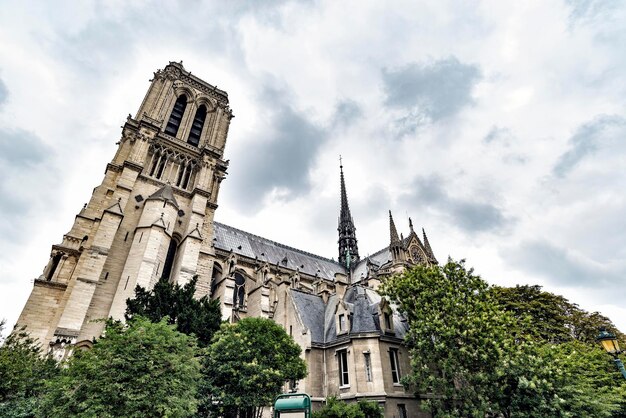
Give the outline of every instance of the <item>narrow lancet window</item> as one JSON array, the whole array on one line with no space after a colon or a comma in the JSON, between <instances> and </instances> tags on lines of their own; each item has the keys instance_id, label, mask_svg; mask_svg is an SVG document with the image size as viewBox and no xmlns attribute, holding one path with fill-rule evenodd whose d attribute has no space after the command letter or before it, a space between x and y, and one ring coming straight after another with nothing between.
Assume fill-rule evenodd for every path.
<instances>
[{"instance_id":1,"label":"narrow lancet window","mask_svg":"<svg viewBox=\"0 0 626 418\"><path fill-rule=\"evenodd\" d=\"M201 105L197 110L195 115L188 139L188 143L194 146L198 146L200 138L206 117L207 110L205 105Z\"/></svg>"},{"instance_id":2,"label":"narrow lancet window","mask_svg":"<svg viewBox=\"0 0 626 418\"><path fill-rule=\"evenodd\" d=\"M173 238L170 241L170 242L163 269L162 277L169 279L170 277L177 249L178 242Z\"/></svg>"},{"instance_id":3,"label":"narrow lancet window","mask_svg":"<svg viewBox=\"0 0 626 418\"><path fill-rule=\"evenodd\" d=\"M52 262L48 271L46 275L46 280L48 281L52 280L52 279L62 257L62 253L56 253L52 259Z\"/></svg>"},{"instance_id":4,"label":"narrow lancet window","mask_svg":"<svg viewBox=\"0 0 626 418\"><path fill-rule=\"evenodd\" d=\"M187 96L183 94L184 95L179 96L174 105L173 109L166 127L165 132L166 133L172 136L176 136L181 123L182 119L187 103Z\"/></svg>"}]
</instances>

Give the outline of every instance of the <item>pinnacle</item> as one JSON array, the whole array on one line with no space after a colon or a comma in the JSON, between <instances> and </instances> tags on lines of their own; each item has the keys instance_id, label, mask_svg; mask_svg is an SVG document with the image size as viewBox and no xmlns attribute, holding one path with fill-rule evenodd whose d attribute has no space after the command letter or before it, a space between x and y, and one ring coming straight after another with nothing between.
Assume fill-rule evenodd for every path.
<instances>
[{"instance_id":1,"label":"pinnacle","mask_svg":"<svg viewBox=\"0 0 626 418\"><path fill-rule=\"evenodd\" d=\"M390 237L390 243L392 244L396 243L400 241L398 234L392 215L391 211L389 209L389 217Z\"/></svg>"}]
</instances>

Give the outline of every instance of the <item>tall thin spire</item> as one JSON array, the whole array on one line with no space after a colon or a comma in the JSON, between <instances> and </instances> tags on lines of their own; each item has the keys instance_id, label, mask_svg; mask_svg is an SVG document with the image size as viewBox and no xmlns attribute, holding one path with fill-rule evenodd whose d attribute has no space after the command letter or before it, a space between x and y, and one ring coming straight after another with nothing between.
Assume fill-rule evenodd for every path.
<instances>
[{"instance_id":1,"label":"tall thin spire","mask_svg":"<svg viewBox=\"0 0 626 418\"><path fill-rule=\"evenodd\" d=\"M341 156L340 157L340 177L341 203L340 214L338 223L339 241L338 239L339 249L339 262L348 268L359 260L357 241L355 233L356 229L350 212L347 195L343 170L343 166Z\"/></svg>"},{"instance_id":2,"label":"tall thin spire","mask_svg":"<svg viewBox=\"0 0 626 418\"><path fill-rule=\"evenodd\" d=\"M390 244L395 244L399 242L400 240L398 234L392 215L391 211L389 209L389 217L390 237Z\"/></svg>"}]
</instances>

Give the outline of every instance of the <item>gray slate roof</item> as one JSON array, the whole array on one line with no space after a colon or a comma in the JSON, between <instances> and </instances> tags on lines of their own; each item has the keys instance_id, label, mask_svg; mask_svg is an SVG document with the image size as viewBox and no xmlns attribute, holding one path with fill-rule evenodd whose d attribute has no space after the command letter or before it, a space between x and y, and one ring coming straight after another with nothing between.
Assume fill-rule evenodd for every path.
<instances>
[{"instance_id":1,"label":"gray slate roof","mask_svg":"<svg viewBox=\"0 0 626 418\"><path fill-rule=\"evenodd\" d=\"M166 184L146 199L147 200L162 200L167 201L173 204L177 208L179 207L177 202L174 196L173 190L170 184Z\"/></svg>"},{"instance_id":2,"label":"gray slate roof","mask_svg":"<svg viewBox=\"0 0 626 418\"><path fill-rule=\"evenodd\" d=\"M214 247L227 251L232 251L236 254L265 261L271 264L277 264L286 268L299 271L303 273L329 280L333 280L336 273L346 274L346 268L332 260L285 245L238 229L218 222L214 222Z\"/></svg>"},{"instance_id":3,"label":"gray slate roof","mask_svg":"<svg viewBox=\"0 0 626 418\"><path fill-rule=\"evenodd\" d=\"M348 288L344 297L344 301L352 314L351 331L346 335L337 336L335 314L339 299L336 295L332 295L326 304L320 296L313 295L296 289L291 289L291 295L295 305L304 324L310 331L312 343L321 344L332 343L338 339L365 333L382 334L378 313L378 306L382 297L372 289L357 285ZM403 338L408 328L407 324L392 306L394 313L393 317L395 334L396 338Z\"/></svg>"}]
</instances>

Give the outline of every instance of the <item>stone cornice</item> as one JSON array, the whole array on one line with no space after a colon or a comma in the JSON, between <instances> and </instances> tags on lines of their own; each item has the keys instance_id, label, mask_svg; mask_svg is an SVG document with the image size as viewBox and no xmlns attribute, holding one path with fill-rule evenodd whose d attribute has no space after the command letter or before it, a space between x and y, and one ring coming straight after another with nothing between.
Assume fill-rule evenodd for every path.
<instances>
[{"instance_id":1,"label":"stone cornice","mask_svg":"<svg viewBox=\"0 0 626 418\"><path fill-rule=\"evenodd\" d=\"M211 97L217 100L224 107L228 110L228 95L226 91L221 90L214 86L197 77L184 69L182 63L170 62L165 68L154 73L154 78L164 78L172 80L180 80Z\"/></svg>"},{"instance_id":2,"label":"stone cornice","mask_svg":"<svg viewBox=\"0 0 626 418\"><path fill-rule=\"evenodd\" d=\"M67 284L64 283L54 282L49 281L40 279L35 279L34 284L35 287L44 287L61 290L65 290L67 288Z\"/></svg>"},{"instance_id":3,"label":"stone cornice","mask_svg":"<svg viewBox=\"0 0 626 418\"><path fill-rule=\"evenodd\" d=\"M79 257L81 252L79 250L65 246L58 244L54 244L56 245L52 245L52 250L54 250L62 252L68 255L72 255L78 257Z\"/></svg>"}]
</instances>

